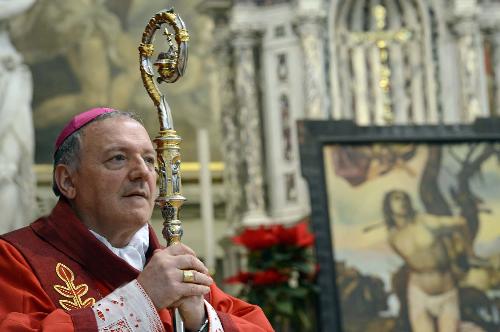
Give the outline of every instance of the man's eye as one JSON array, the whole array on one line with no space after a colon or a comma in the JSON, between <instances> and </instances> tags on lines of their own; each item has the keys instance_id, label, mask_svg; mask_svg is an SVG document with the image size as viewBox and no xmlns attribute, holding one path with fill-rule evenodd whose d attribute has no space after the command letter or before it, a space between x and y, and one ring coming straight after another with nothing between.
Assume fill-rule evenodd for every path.
<instances>
[{"instance_id":1,"label":"man's eye","mask_svg":"<svg viewBox=\"0 0 500 332\"><path fill-rule=\"evenodd\" d=\"M144 161L149 164L152 165L154 165L155 161L155 158L153 157L144 157Z\"/></svg>"},{"instance_id":2,"label":"man's eye","mask_svg":"<svg viewBox=\"0 0 500 332\"><path fill-rule=\"evenodd\" d=\"M121 155L116 155L111 158L112 161L122 161L126 160L126 157L125 156L120 154Z\"/></svg>"}]
</instances>

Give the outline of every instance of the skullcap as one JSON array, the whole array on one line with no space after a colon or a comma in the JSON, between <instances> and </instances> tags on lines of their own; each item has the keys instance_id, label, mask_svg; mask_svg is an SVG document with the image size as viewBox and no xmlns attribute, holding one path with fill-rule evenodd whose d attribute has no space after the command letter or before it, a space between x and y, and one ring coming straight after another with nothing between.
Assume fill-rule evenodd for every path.
<instances>
[{"instance_id":1,"label":"skullcap","mask_svg":"<svg viewBox=\"0 0 500 332\"><path fill-rule=\"evenodd\" d=\"M92 108L73 117L62 130L57 139L55 145L55 153L69 136L99 116L103 114L116 111L116 110L109 108Z\"/></svg>"}]
</instances>

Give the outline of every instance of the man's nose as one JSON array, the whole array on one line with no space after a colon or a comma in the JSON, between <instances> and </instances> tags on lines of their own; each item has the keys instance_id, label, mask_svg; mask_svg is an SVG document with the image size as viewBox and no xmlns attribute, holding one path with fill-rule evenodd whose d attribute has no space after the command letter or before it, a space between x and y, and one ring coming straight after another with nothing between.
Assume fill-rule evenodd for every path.
<instances>
[{"instance_id":1,"label":"man's nose","mask_svg":"<svg viewBox=\"0 0 500 332\"><path fill-rule=\"evenodd\" d=\"M144 179L152 175L152 166L148 165L146 161L142 158L137 158L136 160L135 158L131 168L130 175L131 180L142 179L140 178Z\"/></svg>"}]
</instances>

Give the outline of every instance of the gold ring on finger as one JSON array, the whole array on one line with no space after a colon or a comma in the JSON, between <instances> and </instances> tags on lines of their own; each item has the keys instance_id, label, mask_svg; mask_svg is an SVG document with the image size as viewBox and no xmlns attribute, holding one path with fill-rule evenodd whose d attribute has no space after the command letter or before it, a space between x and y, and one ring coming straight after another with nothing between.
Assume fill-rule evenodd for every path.
<instances>
[{"instance_id":1,"label":"gold ring on finger","mask_svg":"<svg viewBox=\"0 0 500 332\"><path fill-rule=\"evenodd\" d=\"M193 283L195 282L194 271L190 270L184 270L183 273L183 282L188 283Z\"/></svg>"}]
</instances>

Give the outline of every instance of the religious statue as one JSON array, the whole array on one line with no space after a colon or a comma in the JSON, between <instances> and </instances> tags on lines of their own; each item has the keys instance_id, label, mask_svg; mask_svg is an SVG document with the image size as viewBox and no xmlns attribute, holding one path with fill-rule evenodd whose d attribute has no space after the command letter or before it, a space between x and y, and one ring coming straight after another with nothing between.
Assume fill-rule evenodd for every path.
<instances>
[{"instance_id":1,"label":"religious statue","mask_svg":"<svg viewBox=\"0 0 500 332\"><path fill-rule=\"evenodd\" d=\"M0 209L2 213L2 221L0 225L0 234L23 226L33 219L35 210L34 187L34 179L32 168L34 153L34 135L31 115L32 81L30 73L21 56L12 45L7 28L8 24L8 19L26 10L33 4L36 0L1 0L0 5L0 152Z\"/></svg>"}]
</instances>

